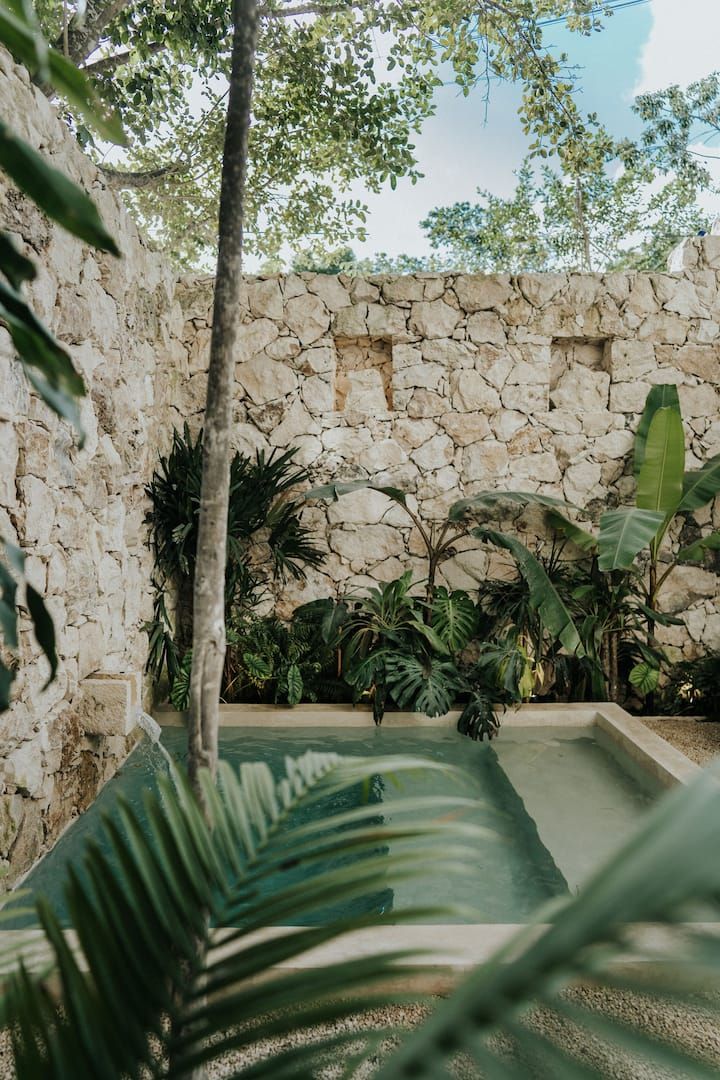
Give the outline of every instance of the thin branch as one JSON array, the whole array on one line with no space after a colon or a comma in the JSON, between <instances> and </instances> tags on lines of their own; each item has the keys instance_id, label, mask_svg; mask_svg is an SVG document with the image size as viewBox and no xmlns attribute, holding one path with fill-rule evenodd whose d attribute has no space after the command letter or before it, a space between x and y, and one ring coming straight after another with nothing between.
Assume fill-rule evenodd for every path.
<instances>
[{"instance_id":1,"label":"thin branch","mask_svg":"<svg viewBox=\"0 0 720 1080\"><path fill-rule=\"evenodd\" d=\"M71 20L67 33L67 55L75 64L80 64L98 48L105 30L124 9L131 6L132 0L108 0L103 4L88 3L82 24ZM64 51L64 34L52 44L59 51Z\"/></svg>"},{"instance_id":2,"label":"thin branch","mask_svg":"<svg viewBox=\"0 0 720 1080\"><path fill-rule=\"evenodd\" d=\"M94 76L107 74L128 63L135 59L146 59L145 54L141 55L135 50L130 49L122 52L103 57L83 65L82 70L87 74ZM150 43L144 47L148 55L154 55L167 49L167 41Z\"/></svg>"},{"instance_id":3,"label":"thin branch","mask_svg":"<svg viewBox=\"0 0 720 1080\"><path fill-rule=\"evenodd\" d=\"M148 170L128 171L105 165L97 165L108 188L112 190L138 190L152 186L155 182L166 177L180 174L188 168L188 164L183 162Z\"/></svg>"}]
</instances>

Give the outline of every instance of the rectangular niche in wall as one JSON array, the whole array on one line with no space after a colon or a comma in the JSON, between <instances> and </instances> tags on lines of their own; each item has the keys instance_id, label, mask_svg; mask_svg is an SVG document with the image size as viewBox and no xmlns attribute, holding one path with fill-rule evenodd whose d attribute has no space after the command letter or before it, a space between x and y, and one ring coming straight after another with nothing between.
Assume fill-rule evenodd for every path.
<instances>
[{"instance_id":1,"label":"rectangular niche in wall","mask_svg":"<svg viewBox=\"0 0 720 1080\"><path fill-rule=\"evenodd\" d=\"M607 346L607 339L571 338L560 338L552 341L551 348L550 394L549 399L550 409L561 408L602 410L606 408L609 385Z\"/></svg>"},{"instance_id":2,"label":"rectangular niche in wall","mask_svg":"<svg viewBox=\"0 0 720 1080\"><path fill-rule=\"evenodd\" d=\"M551 351L551 384L556 383L563 373L573 366L578 365L595 370L607 370L605 355L606 339L564 338L552 340Z\"/></svg>"},{"instance_id":3,"label":"rectangular niche in wall","mask_svg":"<svg viewBox=\"0 0 720 1080\"><path fill-rule=\"evenodd\" d=\"M381 338L362 337L358 338L335 338L337 356L335 380L335 407L337 411L367 416L376 416L388 413L393 408L392 393L392 344L389 339Z\"/></svg>"}]
</instances>

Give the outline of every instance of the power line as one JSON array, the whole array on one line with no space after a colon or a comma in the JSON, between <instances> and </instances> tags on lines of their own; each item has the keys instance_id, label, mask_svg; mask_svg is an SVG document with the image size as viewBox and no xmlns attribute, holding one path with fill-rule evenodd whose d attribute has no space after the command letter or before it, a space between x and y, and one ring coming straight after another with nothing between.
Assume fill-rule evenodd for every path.
<instances>
[{"instance_id":1,"label":"power line","mask_svg":"<svg viewBox=\"0 0 720 1080\"><path fill-rule=\"evenodd\" d=\"M610 2L605 4L600 4L586 13L591 15L602 14L607 11L613 12L628 8L632 8L640 5L649 3L651 0L610 0ZM538 25L544 27L565 23L567 19L567 15L539 21Z\"/></svg>"}]
</instances>

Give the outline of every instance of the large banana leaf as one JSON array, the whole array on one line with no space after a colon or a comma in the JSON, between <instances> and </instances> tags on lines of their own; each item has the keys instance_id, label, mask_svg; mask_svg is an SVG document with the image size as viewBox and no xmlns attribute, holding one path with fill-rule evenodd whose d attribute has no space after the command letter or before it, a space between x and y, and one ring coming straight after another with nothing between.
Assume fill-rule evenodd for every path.
<instances>
[{"instance_id":1,"label":"large banana leaf","mask_svg":"<svg viewBox=\"0 0 720 1080\"><path fill-rule=\"evenodd\" d=\"M571 615L538 559L516 538L484 527L473 530L473 535L509 551L515 560L519 570L528 585L531 605L538 611L545 627L568 651L580 657L585 655L579 634Z\"/></svg>"},{"instance_id":2,"label":"large banana leaf","mask_svg":"<svg viewBox=\"0 0 720 1080\"><path fill-rule=\"evenodd\" d=\"M507 491L486 491L459 500L451 506L448 515L450 521L458 522L464 519L469 512L480 509L493 509L498 506L509 505L538 505L546 507L562 507L567 508L573 506L562 499L533 492Z\"/></svg>"},{"instance_id":3,"label":"large banana leaf","mask_svg":"<svg viewBox=\"0 0 720 1080\"><path fill-rule=\"evenodd\" d=\"M688 787L679 787L657 806L637 835L563 909L538 914L538 922L551 922L540 934L520 933L488 963L477 969L373 1075L374 1080L396 1080L400 1077L433 1078L448 1075L448 1055L464 1056L486 1080L608 1080L603 1063L594 1064L590 1039L606 1044L616 1059L618 1050L630 1056L622 1076L657 1074L687 1080L715 1080L719 1065L683 1051L675 1042L682 1033L669 1027L664 1039L649 1036L637 1022L637 1014L625 1020L594 1009L560 992L583 981L597 990L654 996L660 1004L692 1007L694 994L702 995L699 1008L717 1017L720 986L720 945L716 933L705 931L704 923L684 924L682 920L699 916L712 923L720 920L720 861L717 857L720 814L720 770L717 766L703 773ZM641 960L659 959L661 963L641 971L615 966L633 953ZM632 924L665 923L665 934L643 938ZM575 1038L562 1038L568 1023L581 1026ZM546 1023L530 1010L542 1005ZM641 1009L650 1016L653 1008L645 997Z\"/></svg>"},{"instance_id":4,"label":"large banana leaf","mask_svg":"<svg viewBox=\"0 0 720 1080\"><path fill-rule=\"evenodd\" d=\"M348 960L298 973L282 969L308 950L330 942L347 930L376 923L373 915L297 928L309 913L387 889L389 871L396 881L426 873L430 864L439 875L451 874L469 860L482 829L448 817L476 803L464 797L393 800L393 823L382 825L379 804L351 805L335 797L381 773L444 767L416 759L346 759L312 752L287 763L287 775L276 783L266 765L242 765L239 776L222 764L218 787L203 777L208 820L181 775L160 780L161 795L146 798L146 829L126 803L103 825L114 857L112 861L94 846L72 873L67 888L68 906L79 942L79 955L73 954L48 903L38 903L39 918L56 959L57 999L23 967L7 982L2 1003L3 1025L11 1031L18 1080L59 1077L182 1076L226 1052L361 1012L378 1001L405 1001L409 996L396 988L409 973L403 952ZM335 1039L286 1053L276 1072L267 1060L261 1073L240 1067L233 1075L310 1076ZM322 800L327 815L312 822L302 811ZM227 928L220 948L213 947L211 923ZM256 932L273 924L277 929L270 939L260 943ZM393 923L411 916L394 910Z\"/></svg>"},{"instance_id":5,"label":"large banana leaf","mask_svg":"<svg viewBox=\"0 0 720 1080\"><path fill-rule=\"evenodd\" d=\"M550 509L545 516L547 522L554 531L568 539L583 551L592 552L597 548L598 541L596 536L580 527L575 523L566 518L556 510Z\"/></svg>"},{"instance_id":6,"label":"large banana leaf","mask_svg":"<svg viewBox=\"0 0 720 1080\"><path fill-rule=\"evenodd\" d=\"M720 454L709 459L699 470L691 470L685 475L682 499L678 507L678 511L692 511L705 505L713 499L720 491Z\"/></svg>"},{"instance_id":7,"label":"large banana leaf","mask_svg":"<svg viewBox=\"0 0 720 1080\"><path fill-rule=\"evenodd\" d=\"M637 480L636 504L638 508L662 512L671 516L677 509L683 495L683 486L685 455L684 435L682 419L678 409L663 406L654 413L646 437L643 461Z\"/></svg>"},{"instance_id":8,"label":"large banana leaf","mask_svg":"<svg viewBox=\"0 0 720 1080\"><path fill-rule=\"evenodd\" d=\"M599 556L598 564L601 571L606 571L631 568L637 554L652 542L666 520L666 515L661 511L633 508L624 508L604 513L601 517L598 540Z\"/></svg>"},{"instance_id":9,"label":"large banana leaf","mask_svg":"<svg viewBox=\"0 0 720 1080\"><path fill-rule=\"evenodd\" d=\"M634 450L634 474L637 482L645 457L647 438L654 415L661 408L672 408L680 415L680 405L676 386L669 384L661 384L652 387L647 396L644 408L635 437Z\"/></svg>"}]
</instances>

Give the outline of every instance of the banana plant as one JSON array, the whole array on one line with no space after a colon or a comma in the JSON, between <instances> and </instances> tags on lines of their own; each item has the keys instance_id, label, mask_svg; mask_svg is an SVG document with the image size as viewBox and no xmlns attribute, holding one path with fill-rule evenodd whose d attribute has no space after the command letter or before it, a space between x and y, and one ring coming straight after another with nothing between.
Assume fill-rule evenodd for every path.
<instances>
[{"instance_id":1,"label":"banana plant","mask_svg":"<svg viewBox=\"0 0 720 1080\"><path fill-rule=\"evenodd\" d=\"M676 386L659 385L650 389L636 435L634 449L635 505L607 511L601 515L597 533L592 533L568 519L557 508L550 508L546 517L553 528L597 560L599 570L610 575L628 573L636 580L640 593L640 606L646 621L646 647L654 650L656 624L674 622L659 610L660 592L677 565L701 561L707 551L720 549L720 532L716 531L673 552L667 542L669 531L677 516L689 514L711 502L720 491L720 455L713 456L700 469L685 471L685 441L681 411ZM643 693L651 692L657 684L660 672L649 651L645 659L632 670L630 679Z\"/></svg>"},{"instance_id":2,"label":"banana plant","mask_svg":"<svg viewBox=\"0 0 720 1080\"><path fill-rule=\"evenodd\" d=\"M548 507L564 506L563 501L553 497L521 492L484 492L470 498L460 500L451 507L447 519L442 522L424 522L418 513L409 505L406 493L400 489L389 485L376 484L368 480L360 479L355 481L335 482L314 488L305 494L306 500L325 500L336 501L342 497L362 489L380 492L402 508L417 531L426 553L427 566L426 583L426 600L430 606L433 600L438 569L443 562L454 555L457 541L470 535L472 524L468 515L471 510L482 508L494 508L500 505L515 504L524 505L530 500Z\"/></svg>"}]
</instances>

